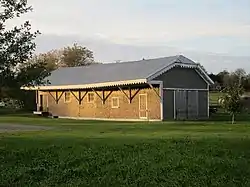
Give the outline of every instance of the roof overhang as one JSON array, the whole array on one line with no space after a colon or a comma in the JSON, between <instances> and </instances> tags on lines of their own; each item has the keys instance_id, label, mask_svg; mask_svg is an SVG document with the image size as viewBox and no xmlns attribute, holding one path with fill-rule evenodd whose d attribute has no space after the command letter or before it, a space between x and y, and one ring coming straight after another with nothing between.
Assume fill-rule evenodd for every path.
<instances>
[{"instance_id":1,"label":"roof overhang","mask_svg":"<svg viewBox=\"0 0 250 187\"><path fill-rule=\"evenodd\" d=\"M130 80L120 81L110 82L98 83L92 84L74 85L61 85L55 86L51 85L45 86L41 86L25 87L21 87L21 89L26 90L59 90L76 89L91 89L105 87L121 86L137 84L142 84L147 83L147 79L137 79L135 80Z\"/></svg>"},{"instance_id":2,"label":"roof overhang","mask_svg":"<svg viewBox=\"0 0 250 187\"><path fill-rule=\"evenodd\" d=\"M186 64L179 62L175 62L163 68L151 75L147 78L148 81L152 81L154 79L158 77L164 73L176 67L187 68L195 69L199 75L206 83L210 85L214 84L213 80L209 77L209 76L199 64Z\"/></svg>"}]
</instances>

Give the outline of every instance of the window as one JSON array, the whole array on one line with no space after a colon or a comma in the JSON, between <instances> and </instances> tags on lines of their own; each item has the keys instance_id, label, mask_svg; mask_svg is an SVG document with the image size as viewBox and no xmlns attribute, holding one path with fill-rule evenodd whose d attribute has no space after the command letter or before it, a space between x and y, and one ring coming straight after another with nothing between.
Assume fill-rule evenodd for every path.
<instances>
[{"instance_id":1,"label":"window","mask_svg":"<svg viewBox=\"0 0 250 187\"><path fill-rule=\"evenodd\" d=\"M113 97L112 100L112 108L119 108L119 98L117 97Z\"/></svg>"},{"instance_id":2,"label":"window","mask_svg":"<svg viewBox=\"0 0 250 187\"><path fill-rule=\"evenodd\" d=\"M64 99L65 103L67 103L71 101L71 93L69 92L65 92L64 95Z\"/></svg>"},{"instance_id":3,"label":"window","mask_svg":"<svg viewBox=\"0 0 250 187\"><path fill-rule=\"evenodd\" d=\"M93 103L94 101L94 93L88 93L88 99L87 97L88 103Z\"/></svg>"}]
</instances>

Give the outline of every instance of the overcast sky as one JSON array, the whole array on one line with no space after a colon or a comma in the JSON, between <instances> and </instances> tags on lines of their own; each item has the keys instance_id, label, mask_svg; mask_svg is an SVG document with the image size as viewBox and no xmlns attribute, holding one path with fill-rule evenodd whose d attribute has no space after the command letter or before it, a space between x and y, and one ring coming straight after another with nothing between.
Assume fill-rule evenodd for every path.
<instances>
[{"instance_id":1,"label":"overcast sky","mask_svg":"<svg viewBox=\"0 0 250 187\"><path fill-rule=\"evenodd\" d=\"M92 45L98 45L98 41L112 44L113 45L122 45L145 48L144 47L160 46L172 47L183 50L190 50L199 52L214 53L222 53L233 56L250 56L250 0L69 0L28 0L33 7L34 11L10 24L21 23L24 19L29 19L34 29L39 29L42 33L44 40L38 47L46 49L53 48L56 41L44 39L59 37L63 46L63 40L70 42L70 38L76 42L82 42L87 41L91 48L96 48ZM114 60L120 56L107 58L105 57L113 54L104 54L99 47L96 56L97 56L99 61ZM122 55L120 60L127 60L126 56ZM131 58L141 58L138 56L131 56ZM157 51L153 57L158 54ZM93 40L94 44L89 41Z\"/></svg>"}]
</instances>

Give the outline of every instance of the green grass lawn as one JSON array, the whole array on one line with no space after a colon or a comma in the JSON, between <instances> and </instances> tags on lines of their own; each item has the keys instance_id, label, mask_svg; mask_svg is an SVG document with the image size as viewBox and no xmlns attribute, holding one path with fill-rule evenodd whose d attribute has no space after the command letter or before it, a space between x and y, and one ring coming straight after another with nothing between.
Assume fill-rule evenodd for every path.
<instances>
[{"instance_id":1,"label":"green grass lawn","mask_svg":"<svg viewBox=\"0 0 250 187\"><path fill-rule=\"evenodd\" d=\"M223 93L219 92L216 92L214 91L209 93L210 105L218 105L218 99L222 97Z\"/></svg>"},{"instance_id":2,"label":"green grass lawn","mask_svg":"<svg viewBox=\"0 0 250 187\"><path fill-rule=\"evenodd\" d=\"M176 122L142 123L86 121L79 121L22 117L0 117L0 123L16 123L21 124L51 126L50 130L34 132L15 132L0 134L0 186L103 186L150 186L221 186L250 186L250 123L243 122L233 125L226 122Z\"/></svg>"}]
</instances>

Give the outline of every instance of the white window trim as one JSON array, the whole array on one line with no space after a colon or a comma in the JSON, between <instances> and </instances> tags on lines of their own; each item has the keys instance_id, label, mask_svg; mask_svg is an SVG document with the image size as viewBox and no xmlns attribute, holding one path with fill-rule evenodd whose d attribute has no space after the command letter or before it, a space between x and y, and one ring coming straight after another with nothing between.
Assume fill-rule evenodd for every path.
<instances>
[{"instance_id":1,"label":"white window trim","mask_svg":"<svg viewBox=\"0 0 250 187\"><path fill-rule=\"evenodd\" d=\"M71 102L71 93L69 92L65 92L64 95L64 103L70 103ZM69 99L70 98L67 102L66 100L66 97L65 97L67 93L70 95Z\"/></svg>"},{"instance_id":2,"label":"white window trim","mask_svg":"<svg viewBox=\"0 0 250 187\"><path fill-rule=\"evenodd\" d=\"M94 103L95 99L95 94L91 92L87 94L87 103ZM93 94L93 100L91 102L89 99L89 95L92 94Z\"/></svg>"},{"instance_id":3,"label":"white window trim","mask_svg":"<svg viewBox=\"0 0 250 187\"><path fill-rule=\"evenodd\" d=\"M119 98L120 97L112 97L111 100L111 104L112 108L119 108L120 107ZM114 106L114 104L113 99L117 99L118 106Z\"/></svg>"}]
</instances>

